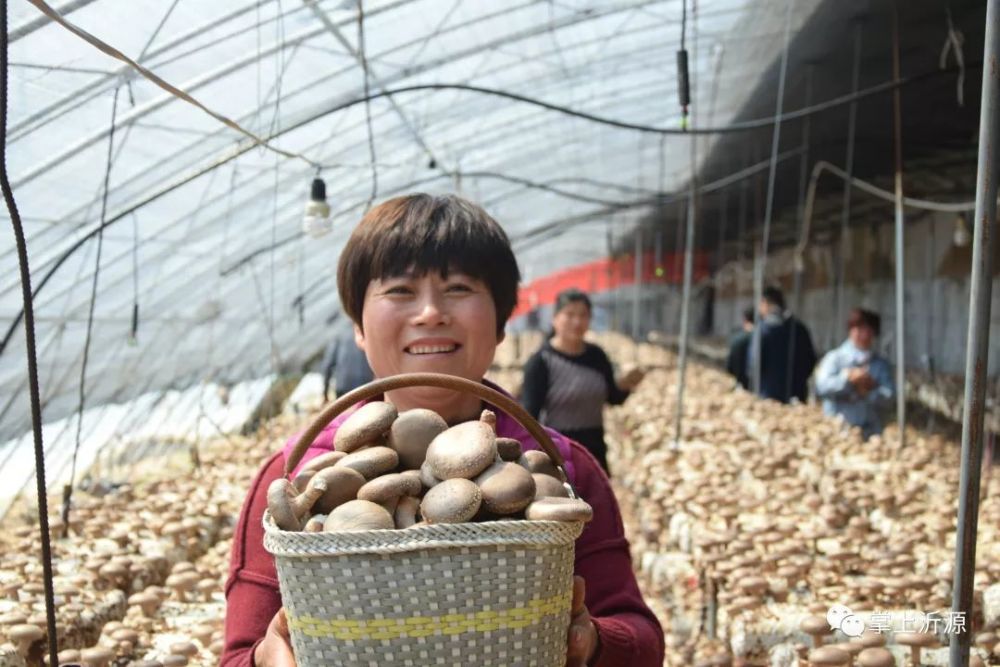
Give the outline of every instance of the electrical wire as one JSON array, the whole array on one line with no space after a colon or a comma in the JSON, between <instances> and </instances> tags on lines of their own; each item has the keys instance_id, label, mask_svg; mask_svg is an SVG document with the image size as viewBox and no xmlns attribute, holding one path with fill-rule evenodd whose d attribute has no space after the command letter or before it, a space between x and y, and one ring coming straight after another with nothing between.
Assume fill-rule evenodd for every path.
<instances>
[{"instance_id":1,"label":"electrical wire","mask_svg":"<svg viewBox=\"0 0 1000 667\"><path fill-rule=\"evenodd\" d=\"M35 470L43 576L49 665L58 665L58 659L52 560L48 516L48 508L39 388L30 269L24 232L16 202L10 184L7 167L8 79L8 4L6 0L0 0L0 37L2 44L0 51L0 122L0 184L11 221L15 237L22 288L23 309L25 332L35 464Z\"/></svg>"},{"instance_id":2,"label":"electrical wire","mask_svg":"<svg viewBox=\"0 0 1000 667\"><path fill-rule=\"evenodd\" d=\"M75 480L78 455L81 444L81 438L86 396L86 377L92 334L94 312L96 304L103 244L103 232L97 235L97 242L95 264L92 280L90 299L80 374L75 442L71 462L69 483L63 487L62 504L63 538L68 535L70 527L70 511ZM109 192L110 175L113 163L115 126L120 88L114 90L111 114L111 131L109 135L106 165L103 182L100 218L103 227L107 212L107 203Z\"/></svg>"}]
</instances>

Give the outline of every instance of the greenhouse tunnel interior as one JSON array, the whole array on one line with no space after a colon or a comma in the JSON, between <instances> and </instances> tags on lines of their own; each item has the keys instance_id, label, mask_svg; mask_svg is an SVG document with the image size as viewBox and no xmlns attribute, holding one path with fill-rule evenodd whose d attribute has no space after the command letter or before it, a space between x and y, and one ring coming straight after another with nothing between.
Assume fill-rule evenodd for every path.
<instances>
[{"instance_id":1,"label":"greenhouse tunnel interior","mask_svg":"<svg viewBox=\"0 0 1000 667\"><path fill-rule=\"evenodd\" d=\"M338 311L334 274L337 252L369 200L413 190L458 191L482 203L508 228L530 295L531 282L566 269L633 255L637 232L648 260L667 266L665 276L641 287L642 319L631 322L632 285L598 292L597 328L676 334L691 140L687 137L621 129L528 104L461 89L404 92L370 101L378 185L372 188L354 10L351 3L173 5L83 2L67 17L272 143L296 158L263 149L42 16L28 1L11 4L10 168L31 251L44 421L62 426L49 437L55 472L79 405L80 378L98 226L105 225L85 390L88 420L119 423L101 429L119 438L167 396L307 370L325 346L322 332ZM505 91L641 126L677 127L680 119L673 62L680 16L678 3L638 1L579 7L550 2L488 7L459 2L434 25L421 2L372 3L366 10L368 88L375 92L428 84L466 84ZM940 54L948 33L939 1L914 0L901 12L902 128L906 196L964 202L973 200L984 9L980 2L950 2L951 21L964 38L962 69ZM752 298L752 257L764 218L772 124L754 130L696 135L697 182L705 185L756 164L752 174L699 197L695 240L700 270L693 296L696 336L726 336ZM785 14L783 2L701 2L690 28L693 127L718 127L774 115ZM785 112L850 94L855 40L859 40L859 90L892 81L889 3L810 1L792 3ZM951 243L955 214L907 210L906 279L908 365L957 375L963 370L970 250ZM781 124L767 279L792 291L792 246L799 240L805 170L822 160L843 167L850 105L842 104ZM870 306L886 317L884 351L892 355L892 204L855 190L851 203L845 303ZM4 345L0 355L2 463L26 471L29 418L20 291L13 243L9 236L2 254ZM823 334L816 345L827 350L841 339L843 313L827 308L836 279L843 180L820 176L798 312ZM891 92L884 90L858 100L854 176L892 190ZM297 225L310 180L317 172L325 178L335 225L330 237L310 240Z\"/></svg>"},{"instance_id":2,"label":"greenhouse tunnel interior","mask_svg":"<svg viewBox=\"0 0 1000 667\"><path fill-rule=\"evenodd\" d=\"M692 246L686 353L698 364L718 368L745 309L755 305L755 270L763 265L762 284L780 286L792 313L809 326L819 356L843 343L850 308L864 307L882 315L878 353L896 363L895 131L900 132L904 207L905 396L917 422L961 432L965 386L987 3L977 0L514 0L497 4L467 0L319 0L287 1L17 0L8 3L6 166L28 245L47 485L54 497L64 484L123 484L130 472L218 437L251 436L276 416L318 407L319 367L334 328L346 321L337 293L336 262L353 229L372 205L409 192L455 193L482 205L505 228L521 270L519 301L506 327L508 345L538 345L552 322L556 293L573 286L593 299L593 332L677 351L682 336L685 247ZM0 239L0 457L0 520L25 520L35 508L35 458L19 258L12 233ZM989 457L1000 425L997 255L994 241L985 420ZM332 230L314 237L302 225L313 179L323 178ZM683 26L690 66L690 109L679 105L676 56ZM898 19L899 82L893 83L894 16ZM899 128L894 124L893 91L900 94ZM847 189L842 169L859 180Z\"/></svg>"}]
</instances>

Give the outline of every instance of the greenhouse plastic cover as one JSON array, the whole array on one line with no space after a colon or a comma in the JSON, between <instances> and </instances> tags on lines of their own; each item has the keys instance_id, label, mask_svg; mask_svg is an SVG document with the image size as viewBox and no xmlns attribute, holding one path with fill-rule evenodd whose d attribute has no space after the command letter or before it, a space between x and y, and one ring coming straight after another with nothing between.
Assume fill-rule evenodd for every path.
<instances>
[{"instance_id":1,"label":"greenhouse plastic cover","mask_svg":"<svg viewBox=\"0 0 1000 667\"><path fill-rule=\"evenodd\" d=\"M102 212L104 228L83 395L85 411L103 406L102 442L136 431L170 390L200 395L204 386L254 381L301 365L326 345L330 319L338 310L334 272L339 250L373 195L371 148L377 168L376 200L412 191L459 192L483 204L508 230L526 280L607 254L607 229L624 234L649 208L627 205L684 187L690 173L690 139L608 126L521 101L456 88L414 90L371 99L372 147L363 99L366 82L359 45L358 4L351 0L313 1L75 0L52 6L68 20L269 144L260 145L43 16L35 4L19 0L10 5L8 169L28 242L44 421L64 425L46 430L46 450L62 470L73 441ZM555 1L371 0L363 2L364 57L370 93L430 84L459 84L503 91L615 120L670 129L681 125L675 60L681 37L682 0ZM780 57L786 20L793 35L820 1L704 0L688 18L694 124L726 125L739 113L766 69ZM32 473L30 423L21 290L13 234L0 236L0 322L11 337L0 355L0 443L0 466L17 464L19 480ZM303 208L317 170L326 182L335 230L318 240L302 233ZM701 139L697 154L706 155L712 139ZM138 327L132 337L133 308L138 306ZM197 410L197 400L172 412Z\"/></svg>"}]
</instances>

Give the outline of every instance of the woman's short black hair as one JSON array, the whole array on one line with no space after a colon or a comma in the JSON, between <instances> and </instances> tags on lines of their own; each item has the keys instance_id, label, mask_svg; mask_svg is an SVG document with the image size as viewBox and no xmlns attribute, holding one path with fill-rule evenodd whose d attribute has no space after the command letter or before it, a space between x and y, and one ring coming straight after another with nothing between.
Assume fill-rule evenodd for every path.
<instances>
[{"instance_id":1,"label":"woman's short black hair","mask_svg":"<svg viewBox=\"0 0 1000 667\"><path fill-rule=\"evenodd\" d=\"M448 271L456 271L486 283L495 303L498 337L503 333L506 322L516 305L520 272L508 238L501 226L482 207L455 195L432 195L417 193L387 200L369 211L353 231L340 256L337 275L339 295L345 311L360 327L365 293L370 282L401 275L412 269L420 276L434 270L447 278Z\"/></svg>"},{"instance_id":2,"label":"woman's short black hair","mask_svg":"<svg viewBox=\"0 0 1000 667\"><path fill-rule=\"evenodd\" d=\"M870 310L859 308L854 308L849 314L847 321L847 330L857 327L864 326L871 328L875 336L880 335L880 326L881 320L878 314Z\"/></svg>"},{"instance_id":3,"label":"woman's short black hair","mask_svg":"<svg viewBox=\"0 0 1000 667\"><path fill-rule=\"evenodd\" d=\"M572 303L582 303L587 307L588 311L592 311L592 303L588 295L578 288L569 288L558 293L555 302L554 313L557 313L566 306Z\"/></svg>"}]
</instances>

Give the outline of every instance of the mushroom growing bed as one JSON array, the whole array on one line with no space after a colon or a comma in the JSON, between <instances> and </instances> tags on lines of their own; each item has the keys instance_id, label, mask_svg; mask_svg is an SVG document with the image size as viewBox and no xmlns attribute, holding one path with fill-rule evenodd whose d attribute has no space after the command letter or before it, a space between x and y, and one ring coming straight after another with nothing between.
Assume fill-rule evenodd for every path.
<instances>
[{"instance_id":1,"label":"mushroom growing bed","mask_svg":"<svg viewBox=\"0 0 1000 667\"><path fill-rule=\"evenodd\" d=\"M665 627L668 665L807 665L806 656L816 642L854 651L854 665L888 665L877 647L860 654L842 631L819 633L833 604L845 605L870 630L861 641L886 640L895 665L909 664L912 648L898 631L950 606L958 468L958 443L912 430L905 452L898 452L891 428L885 438L866 442L821 414L817 406L779 406L735 389L727 375L697 363L689 363L683 440L672 446L676 376L675 355L655 345L634 345L622 335L597 338L619 368L637 364L651 371L623 407L607 409L609 459L643 594ZM65 662L86 658L88 663L216 665L220 649L231 530L250 482L262 461L311 420L312 414L287 413L263 425L253 437L231 436L200 444L201 467L186 463L101 496L75 491L69 537L53 537L60 644ZM33 625L45 632L37 529L30 526L32 506L7 520L0 538L0 640L8 640L14 625ZM1000 482L984 468L976 579L976 612L971 620L978 659L1000 665ZM515 392L520 383L520 367L541 342L538 335L520 341L512 336L501 346L491 377ZM947 665L944 624L918 638L921 665ZM45 649L41 639L28 641L27 663L13 642L0 647L0 667L39 664ZM813 656L812 664L837 664L839 650ZM892 629L873 639L871 628ZM53 534L62 529L53 515Z\"/></svg>"},{"instance_id":2,"label":"mushroom growing bed","mask_svg":"<svg viewBox=\"0 0 1000 667\"><path fill-rule=\"evenodd\" d=\"M652 370L623 407L607 410L609 461L644 593L665 626L669 665L741 663L766 665L827 664L822 656L796 662L811 644L801 624L817 616L826 629L824 642L847 646L849 638L841 629L831 634L826 617L835 605L844 605L869 632L880 629L899 665L908 664L911 651L901 630L926 630L919 664L947 665L947 641L962 619L950 614L959 469L959 444L911 429L904 452L899 451L897 433L891 426L884 436L862 441L858 433L823 415L817 405L784 406L736 389L729 375L693 362L688 366L682 439L673 443L677 377L672 354L662 351L662 368ZM1000 621L1000 479L983 470L975 584L975 613L964 622L976 633L975 654L989 664L1000 664L1000 648L996 634ZM619 365L635 360L635 347L624 338L608 337L601 342Z\"/></svg>"},{"instance_id":3,"label":"mushroom growing bed","mask_svg":"<svg viewBox=\"0 0 1000 667\"><path fill-rule=\"evenodd\" d=\"M221 652L224 609L223 587L228 569L232 530L251 480L261 462L283 443L284 435L299 427L300 417L281 416L252 437L229 436L201 444L198 465L192 460L163 462L156 475L148 474L101 496L75 490L67 535L57 514L50 516L60 662L79 662L96 667L108 664L215 665ZM47 664L46 628L39 540L33 502L11 512L0 534L0 642L0 667ZM38 637L18 647L11 637L13 628L22 624L39 629ZM60 500L50 497L49 507L56 511Z\"/></svg>"}]
</instances>

